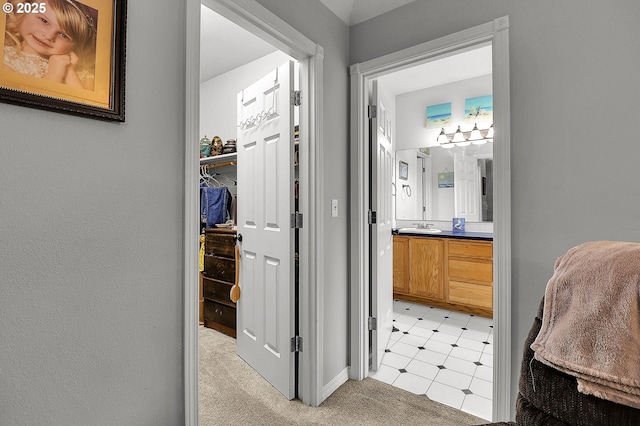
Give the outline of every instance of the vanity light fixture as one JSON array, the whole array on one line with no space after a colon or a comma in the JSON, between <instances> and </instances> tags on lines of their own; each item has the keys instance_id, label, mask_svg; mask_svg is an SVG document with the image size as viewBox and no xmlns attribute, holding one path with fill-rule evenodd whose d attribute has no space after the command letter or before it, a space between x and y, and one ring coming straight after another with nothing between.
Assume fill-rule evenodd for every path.
<instances>
[{"instance_id":1,"label":"vanity light fixture","mask_svg":"<svg viewBox=\"0 0 640 426\"><path fill-rule=\"evenodd\" d=\"M477 145L485 144L493 139L493 124L486 130L480 130L476 123L471 131L462 131L460 125L458 125L457 130L453 133L447 134L443 127L437 138L438 145L444 148L452 148L456 146L466 147L472 144Z\"/></svg>"}]
</instances>

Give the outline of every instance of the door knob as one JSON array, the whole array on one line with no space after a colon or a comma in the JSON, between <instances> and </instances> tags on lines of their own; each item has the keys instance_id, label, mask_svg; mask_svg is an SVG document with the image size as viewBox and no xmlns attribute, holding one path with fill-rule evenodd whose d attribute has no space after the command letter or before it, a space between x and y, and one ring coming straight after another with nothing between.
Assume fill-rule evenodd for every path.
<instances>
[{"instance_id":1,"label":"door knob","mask_svg":"<svg viewBox=\"0 0 640 426\"><path fill-rule=\"evenodd\" d=\"M238 233L237 238L236 236L236 240L239 242L242 242L242 234Z\"/></svg>"}]
</instances>

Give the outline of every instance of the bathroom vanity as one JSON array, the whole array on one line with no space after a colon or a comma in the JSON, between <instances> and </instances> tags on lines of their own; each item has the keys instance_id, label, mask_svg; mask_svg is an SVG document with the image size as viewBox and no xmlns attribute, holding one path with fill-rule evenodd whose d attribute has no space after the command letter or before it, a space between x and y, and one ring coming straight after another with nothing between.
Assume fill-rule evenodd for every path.
<instances>
[{"instance_id":1,"label":"bathroom vanity","mask_svg":"<svg viewBox=\"0 0 640 426\"><path fill-rule=\"evenodd\" d=\"M460 234L444 231L437 234L411 234L393 235L393 286L394 298L486 317L493 317L493 243L491 234L477 233L464 233Z\"/></svg>"}]
</instances>

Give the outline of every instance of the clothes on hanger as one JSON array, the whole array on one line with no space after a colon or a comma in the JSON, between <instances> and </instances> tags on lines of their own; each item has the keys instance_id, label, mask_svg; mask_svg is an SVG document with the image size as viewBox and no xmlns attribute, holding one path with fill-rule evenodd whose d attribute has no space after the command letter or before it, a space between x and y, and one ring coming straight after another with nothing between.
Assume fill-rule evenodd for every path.
<instances>
[{"instance_id":1,"label":"clothes on hanger","mask_svg":"<svg viewBox=\"0 0 640 426\"><path fill-rule=\"evenodd\" d=\"M227 187L221 186L223 187L206 187L202 188L201 201L201 213L203 217L206 217L206 227L210 228L215 226L217 224L225 223L231 215L231 193Z\"/></svg>"}]
</instances>

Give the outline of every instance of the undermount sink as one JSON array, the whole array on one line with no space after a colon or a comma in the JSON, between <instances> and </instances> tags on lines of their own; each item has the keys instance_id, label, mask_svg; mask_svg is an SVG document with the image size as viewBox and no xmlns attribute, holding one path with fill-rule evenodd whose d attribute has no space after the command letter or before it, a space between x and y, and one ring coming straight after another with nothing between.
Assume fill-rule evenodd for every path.
<instances>
[{"instance_id":1,"label":"undermount sink","mask_svg":"<svg viewBox=\"0 0 640 426\"><path fill-rule=\"evenodd\" d=\"M434 234L442 232L440 229L430 228L400 228L398 231L399 234Z\"/></svg>"}]
</instances>

